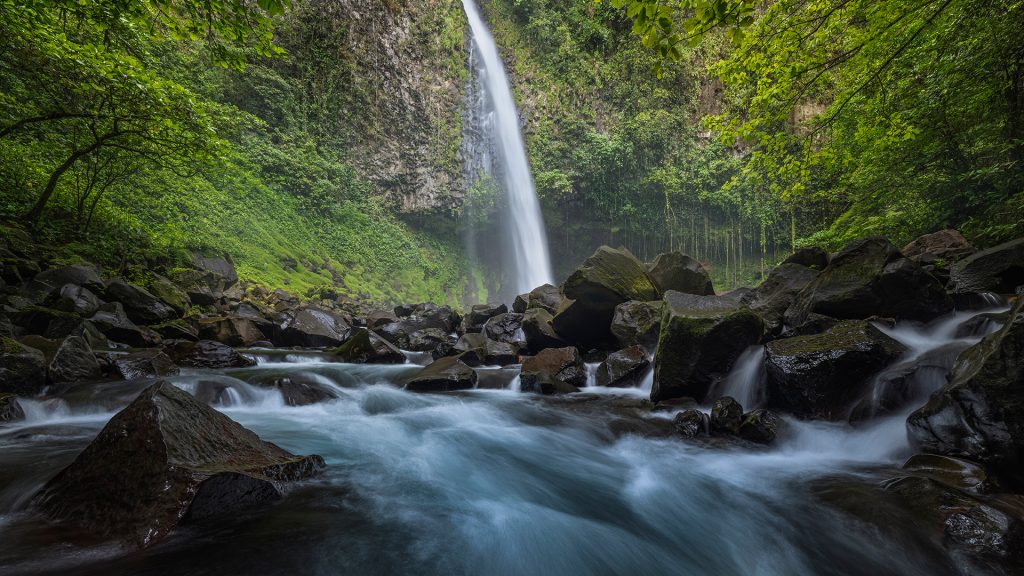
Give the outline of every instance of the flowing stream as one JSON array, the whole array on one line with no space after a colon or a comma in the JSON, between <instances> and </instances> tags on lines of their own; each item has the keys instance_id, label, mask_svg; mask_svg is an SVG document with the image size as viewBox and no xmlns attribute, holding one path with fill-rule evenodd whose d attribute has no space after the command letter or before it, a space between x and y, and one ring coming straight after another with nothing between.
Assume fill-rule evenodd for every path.
<instances>
[{"instance_id":1,"label":"flowing stream","mask_svg":"<svg viewBox=\"0 0 1024 576\"><path fill-rule=\"evenodd\" d=\"M609 424L617 410L581 410L589 401L639 402L650 377L636 389L553 399L515 392L515 373L505 374L502 390L478 390L449 394L411 394L392 384L418 365L379 366L330 363L316 353L249 351L260 363L250 368L224 371L192 370L171 380L271 441L297 454L320 453L329 465L323 477L296 486L282 502L217 520L188 525L151 549L126 553L109 546L73 546L31 512L30 497L85 447L109 418L149 383L142 381L81 385L56 398L25 402L29 420L0 430L0 574L19 574L324 574L512 575L523 574L863 575L962 574L944 549L921 533L920 525L893 508L883 531L828 503L851 483L878 484L880 471L896 469L910 453L904 421L912 406L903 406L853 427L848 424L788 421L788 433L769 448L712 444L618 433ZM977 323L965 333L967 314L957 314L927 326L901 325L887 331L912 349L905 362L953 344L963 349L994 328ZM282 374L317 383L337 393L336 401L291 408L265 383ZM639 418L664 425L673 412L650 412ZM737 367L759 387L760 375L746 363Z\"/></svg>"},{"instance_id":2,"label":"flowing stream","mask_svg":"<svg viewBox=\"0 0 1024 576\"><path fill-rule=\"evenodd\" d=\"M471 66L478 82L474 86L479 92L470 91L470 124L476 124L476 136L468 138L467 178L472 182L483 172L499 181L508 205L504 207L503 232L500 241L507 254L509 269L505 270L510 285L501 287L508 302L517 294L525 293L540 285L554 282L544 224L521 133L518 113L509 82L495 42L474 0L462 0L472 34ZM492 240L492 234L477 234L472 241L483 239Z\"/></svg>"}]
</instances>

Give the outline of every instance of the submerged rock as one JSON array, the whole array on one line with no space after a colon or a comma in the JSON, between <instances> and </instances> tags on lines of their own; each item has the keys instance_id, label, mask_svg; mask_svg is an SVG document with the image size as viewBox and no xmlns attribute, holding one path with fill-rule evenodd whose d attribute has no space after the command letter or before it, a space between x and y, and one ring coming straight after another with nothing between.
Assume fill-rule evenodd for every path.
<instances>
[{"instance_id":1,"label":"submerged rock","mask_svg":"<svg viewBox=\"0 0 1024 576\"><path fill-rule=\"evenodd\" d=\"M638 386L650 369L651 364L643 347L637 345L612 353L598 366L596 374L596 382L598 386L613 387L633 387Z\"/></svg>"},{"instance_id":2,"label":"submerged rock","mask_svg":"<svg viewBox=\"0 0 1024 576\"><path fill-rule=\"evenodd\" d=\"M365 328L361 328L354 331L352 335L333 352L344 362L357 363L388 364L403 364L407 361L405 355L397 348L373 332Z\"/></svg>"},{"instance_id":3,"label":"submerged rock","mask_svg":"<svg viewBox=\"0 0 1024 576\"><path fill-rule=\"evenodd\" d=\"M990 466L1017 487L1024 487L1024 298L1014 306L1011 319L999 331L984 338L981 342L962 353L950 374L949 383L908 419L909 434L925 452L970 458Z\"/></svg>"},{"instance_id":4,"label":"submerged rock","mask_svg":"<svg viewBox=\"0 0 1024 576\"><path fill-rule=\"evenodd\" d=\"M524 360L520 376L521 392L537 392L542 394L565 393L577 392L579 388L585 386L587 377L584 365L578 350L574 347L548 348L535 355Z\"/></svg>"},{"instance_id":5,"label":"submerged rock","mask_svg":"<svg viewBox=\"0 0 1024 576\"><path fill-rule=\"evenodd\" d=\"M46 359L42 351L22 344L12 338L2 337L0 341L0 393L11 393L26 396L31 396L41 393L46 384Z\"/></svg>"},{"instance_id":6,"label":"submerged rock","mask_svg":"<svg viewBox=\"0 0 1024 576\"><path fill-rule=\"evenodd\" d=\"M728 372L736 360L746 348L759 342L764 332L764 324L760 317L748 308L739 304L737 299L724 296L699 296L671 291L665 294L665 307L662 317L660 338L654 360L654 383L651 395L653 401L682 397L704 398L713 383Z\"/></svg>"},{"instance_id":7,"label":"submerged rock","mask_svg":"<svg viewBox=\"0 0 1024 576\"><path fill-rule=\"evenodd\" d=\"M338 397L336 392L315 379L301 373L290 376L274 379L269 386L279 391L286 406L304 406L332 400Z\"/></svg>"},{"instance_id":8,"label":"submerged rock","mask_svg":"<svg viewBox=\"0 0 1024 576\"><path fill-rule=\"evenodd\" d=\"M114 416L87 448L35 496L35 504L50 518L67 523L95 535L143 547L162 539L184 521L229 513L241 508L281 498L282 483L312 477L325 466L320 456L296 456L260 438L237 423L165 381L150 386L126 408Z\"/></svg>"},{"instance_id":9,"label":"submerged rock","mask_svg":"<svg viewBox=\"0 0 1024 576\"><path fill-rule=\"evenodd\" d=\"M437 392L470 389L475 387L478 379L476 371L457 357L445 357L437 360L415 373L405 381L405 389L418 392Z\"/></svg>"},{"instance_id":10,"label":"submerged rock","mask_svg":"<svg viewBox=\"0 0 1024 576\"><path fill-rule=\"evenodd\" d=\"M866 321L843 321L825 333L775 340L766 344L766 361L769 402L772 406L802 417L837 419L845 416L851 404L862 394L874 375L897 359L906 351L905 347Z\"/></svg>"},{"instance_id":11,"label":"submerged rock","mask_svg":"<svg viewBox=\"0 0 1024 576\"><path fill-rule=\"evenodd\" d=\"M672 290L680 292L701 295L711 295L715 293L709 274L697 260L685 254L677 252L659 254L647 269L655 285L662 293Z\"/></svg>"}]
</instances>

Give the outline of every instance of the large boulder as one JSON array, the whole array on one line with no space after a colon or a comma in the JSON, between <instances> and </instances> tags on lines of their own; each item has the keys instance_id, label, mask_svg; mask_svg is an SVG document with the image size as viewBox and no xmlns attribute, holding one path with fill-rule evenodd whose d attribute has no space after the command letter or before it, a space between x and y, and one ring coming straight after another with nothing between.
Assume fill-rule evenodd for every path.
<instances>
[{"instance_id":1,"label":"large boulder","mask_svg":"<svg viewBox=\"0 0 1024 576\"><path fill-rule=\"evenodd\" d=\"M875 374L895 361L906 352L906 348L867 321L844 321L822 334L787 338L769 342L766 346L767 385L770 405L798 416L833 420L845 417L851 404L862 395Z\"/></svg>"},{"instance_id":2,"label":"large boulder","mask_svg":"<svg viewBox=\"0 0 1024 576\"><path fill-rule=\"evenodd\" d=\"M73 284L85 287L95 292L102 291L105 286L96 269L89 265L71 265L44 270L35 275L33 282L47 285L52 289L56 289L67 284Z\"/></svg>"},{"instance_id":3,"label":"large boulder","mask_svg":"<svg viewBox=\"0 0 1024 576\"><path fill-rule=\"evenodd\" d=\"M154 273L148 284L149 291L155 296L175 310L180 315L184 315L192 305L187 293L165 277Z\"/></svg>"},{"instance_id":4,"label":"large boulder","mask_svg":"<svg viewBox=\"0 0 1024 576\"><path fill-rule=\"evenodd\" d=\"M756 443L763 444L768 444L774 441L782 429L785 422L772 411L765 409L755 409L749 413L745 414L738 430L738 435L745 440Z\"/></svg>"},{"instance_id":5,"label":"large boulder","mask_svg":"<svg viewBox=\"0 0 1024 576\"><path fill-rule=\"evenodd\" d=\"M343 361L351 363L396 364L402 364L406 362L406 357L400 350L373 332L365 328L360 328L355 330L351 336L335 350L335 354Z\"/></svg>"},{"instance_id":6,"label":"large boulder","mask_svg":"<svg viewBox=\"0 0 1024 576\"><path fill-rule=\"evenodd\" d=\"M418 392L435 392L471 389L475 387L478 379L476 371L456 357L445 357L437 360L415 373L405 380L405 389Z\"/></svg>"},{"instance_id":7,"label":"large boulder","mask_svg":"<svg viewBox=\"0 0 1024 576\"><path fill-rule=\"evenodd\" d=\"M224 278L225 288L232 286L238 281L238 276L235 268L232 262L228 259L220 257L208 257L193 253L192 260L193 265L199 270L210 273L216 274Z\"/></svg>"},{"instance_id":8,"label":"large boulder","mask_svg":"<svg viewBox=\"0 0 1024 576\"><path fill-rule=\"evenodd\" d=\"M342 316L324 309L312 307L306 307L293 311L283 312L277 331L276 345L295 346L315 348L320 347L332 347L337 346L347 339L351 331L350 325Z\"/></svg>"},{"instance_id":9,"label":"large boulder","mask_svg":"<svg viewBox=\"0 0 1024 576\"><path fill-rule=\"evenodd\" d=\"M44 303L48 307L65 312L72 313L84 317L88 317L95 313L103 303L94 293L87 288L74 284L66 284L59 289L52 292Z\"/></svg>"},{"instance_id":10,"label":"large boulder","mask_svg":"<svg viewBox=\"0 0 1024 576\"><path fill-rule=\"evenodd\" d=\"M625 348L637 345L643 346L648 352L653 353L656 348L660 332L660 326L662 312L664 305L662 300L648 302L638 301L629 301L616 306L610 328L620 347Z\"/></svg>"},{"instance_id":11,"label":"large boulder","mask_svg":"<svg viewBox=\"0 0 1024 576\"><path fill-rule=\"evenodd\" d=\"M653 402L681 397L704 398L713 384L726 375L742 352L748 347L759 342L764 334L765 327L761 318L747 307L739 303L738 298L723 296L701 296L671 291L665 294L665 306L662 316L660 337L654 360L654 383L651 395Z\"/></svg>"},{"instance_id":12,"label":"large boulder","mask_svg":"<svg viewBox=\"0 0 1024 576\"><path fill-rule=\"evenodd\" d=\"M168 355L159 350L152 349L126 354L120 354L112 357L112 363L114 370L119 377L126 380L171 376L179 374L179 369Z\"/></svg>"},{"instance_id":13,"label":"large boulder","mask_svg":"<svg viewBox=\"0 0 1024 576\"><path fill-rule=\"evenodd\" d=\"M961 260L951 267L949 287L956 292L993 292L1001 294L1015 294L1020 286L1024 286L1024 238L1019 238L976 253Z\"/></svg>"},{"instance_id":14,"label":"large boulder","mask_svg":"<svg viewBox=\"0 0 1024 576\"><path fill-rule=\"evenodd\" d=\"M941 259L951 263L970 255L976 251L958 230L952 229L946 229L934 233L923 235L910 242L900 250L903 255L921 262L936 259Z\"/></svg>"},{"instance_id":15,"label":"large boulder","mask_svg":"<svg viewBox=\"0 0 1024 576\"><path fill-rule=\"evenodd\" d=\"M458 340L452 349L453 353L458 354L461 360L471 366L488 365L504 365L515 364L518 360L519 345L495 341L479 333L467 333Z\"/></svg>"},{"instance_id":16,"label":"large boulder","mask_svg":"<svg viewBox=\"0 0 1024 576\"><path fill-rule=\"evenodd\" d=\"M101 367L86 339L79 336L68 336L59 344L48 364L48 376L51 383L72 383L98 379L101 375Z\"/></svg>"},{"instance_id":17,"label":"large boulder","mask_svg":"<svg viewBox=\"0 0 1024 576\"><path fill-rule=\"evenodd\" d=\"M460 331L463 333L480 333L487 321L496 316L507 313L509 308L504 304L480 304L473 305L463 318L463 323Z\"/></svg>"},{"instance_id":18,"label":"large boulder","mask_svg":"<svg viewBox=\"0 0 1024 576\"><path fill-rule=\"evenodd\" d=\"M823 249L818 247L809 247L796 250L779 265L796 264L818 271L822 271L829 264L830 258L829 253Z\"/></svg>"},{"instance_id":19,"label":"large boulder","mask_svg":"<svg viewBox=\"0 0 1024 576\"><path fill-rule=\"evenodd\" d=\"M560 289L550 284L544 284L534 289L526 295L526 305L523 311L534 308L542 308L552 314L556 313L564 299Z\"/></svg>"},{"instance_id":20,"label":"large boulder","mask_svg":"<svg viewBox=\"0 0 1024 576\"><path fill-rule=\"evenodd\" d=\"M144 324L158 323L178 317L178 313L170 306L143 288L120 280L115 279L108 282L104 294L107 300L120 302L123 306L126 314L132 321Z\"/></svg>"},{"instance_id":21,"label":"large boulder","mask_svg":"<svg viewBox=\"0 0 1024 576\"><path fill-rule=\"evenodd\" d=\"M553 317L545 308L531 308L524 312L521 326L524 334L527 348L530 352L535 354L546 348L557 348L564 347L567 343L556 334L551 324Z\"/></svg>"},{"instance_id":22,"label":"large boulder","mask_svg":"<svg viewBox=\"0 0 1024 576\"><path fill-rule=\"evenodd\" d=\"M543 350L536 355L525 359L520 374L521 392L536 392L545 394L577 392L579 388L585 386L587 377L584 365L578 350L574 347L550 348Z\"/></svg>"},{"instance_id":23,"label":"large boulder","mask_svg":"<svg viewBox=\"0 0 1024 576\"><path fill-rule=\"evenodd\" d=\"M196 342L186 341L177 341L165 349L167 354L176 364L187 367L215 369L248 367L256 365L255 361L237 352L231 347L216 341L206 340L201 340Z\"/></svg>"},{"instance_id":24,"label":"large boulder","mask_svg":"<svg viewBox=\"0 0 1024 576\"><path fill-rule=\"evenodd\" d=\"M235 315L202 318L198 324L198 336L203 339L214 340L229 346L248 346L255 342L263 340L267 337L253 320Z\"/></svg>"},{"instance_id":25,"label":"large boulder","mask_svg":"<svg viewBox=\"0 0 1024 576\"><path fill-rule=\"evenodd\" d=\"M604 346L614 343L614 337L610 331L610 325L617 305L631 300L648 301L659 299L661 294L643 265L625 249L616 250L603 245L568 277L561 290L566 297L551 321L555 332L566 341L587 346Z\"/></svg>"},{"instance_id":26,"label":"large boulder","mask_svg":"<svg viewBox=\"0 0 1024 576\"><path fill-rule=\"evenodd\" d=\"M598 367L596 373L596 382L598 386L613 387L634 387L640 384L650 369L650 362L643 346L635 345L609 354L606 358Z\"/></svg>"},{"instance_id":27,"label":"large boulder","mask_svg":"<svg viewBox=\"0 0 1024 576\"><path fill-rule=\"evenodd\" d=\"M978 344L962 353L951 373L948 385L932 396L928 403L908 418L908 431L925 452L965 457L985 463L1006 477L1018 488L1024 488L1024 298L1014 306L1011 320L999 331L986 337Z\"/></svg>"},{"instance_id":28,"label":"large boulder","mask_svg":"<svg viewBox=\"0 0 1024 576\"><path fill-rule=\"evenodd\" d=\"M42 306L26 306L12 313L11 318L13 324L20 327L28 334L42 335L48 338L61 338L69 334L82 323L82 319L76 314Z\"/></svg>"},{"instance_id":29,"label":"large boulder","mask_svg":"<svg viewBox=\"0 0 1024 576\"><path fill-rule=\"evenodd\" d=\"M34 501L49 518L70 524L95 537L109 538L143 548L163 538L183 521L233 513L238 509L279 499L283 492L283 483L308 478L325 467L320 456L297 456L263 440L231 419L166 382L158 382L144 391L127 407L114 416L76 460L45 485Z\"/></svg>"},{"instance_id":30,"label":"large boulder","mask_svg":"<svg viewBox=\"0 0 1024 576\"><path fill-rule=\"evenodd\" d=\"M38 395L46 385L46 359L42 351L22 344L12 338L2 337L0 341L0 393L6 392L24 396Z\"/></svg>"},{"instance_id":31,"label":"large boulder","mask_svg":"<svg viewBox=\"0 0 1024 576\"><path fill-rule=\"evenodd\" d=\"M776 333L782 329L785 311L792 305L798 294L810 284L817 276L818 272L806 266L795 263L784 263L771 271L765 281L746 297L745 301L751 309L760 314L768 326L771 332Z\"/></svg>"},{"instance_id":32,"label":"large boulder","mask_svg":"<svg viewBox=\"0 0 1024 576\"><path fill-rule=\"evenodd\" d=\"M136 347L147 347L157 344L161 339L159 335L150 329L140 327L130 320L120 302L112 302L103 305L90 319L93 325L105 336L113 341Z\"/></svg>"},{"instance_id":33,"label":"large boulder","mask_svg":"<svg viewBox=\"0 0 1024 576\"><path fill-rule=\"evenodd\" d=\"M18 402L17 397L13 394L4 392L0 392L0 423L13 422L19 421L25 419L25 414L23 409Z\"/></svg>"},{"instance_id":34,"label":"large boulder","mask_svg":"<svg viewBox=\"0 0 1024 576\"><path fill-rule=\"evenodd\" d=\"M216 304L222 296L227 283L224 276L216 272L193 269L175 269L169 273L170 278L176 286L180 287L185 293L190 303L195 305L206 306Z\"/></svg>"},{"instance_id":35,"label":"large boulder","mask_svg":"<svg viewBox=\"0 0 1024 576\"><path fill-rule=\"evenodd\" d=\"M649 274L655 285L662 293L671 290L686 293L702 295L713 295L715 292L709 275L699 261L685 254L678 252L671 252L658 255L648 268Z\"/></svg>"},{"instance_id":36,"label":"large boulder","mask_svg":"<svg viewBox=\"0 0 1024 576\"><path fill-rule=\"evenodd\" d=\"M504 313L491 318L484 324L482 332L488 339L509 344L517 344L522 343L525 339L522 329L522 325L523 315L518 313Z\"/></svg>"},{"instance_id":37,"label":"large boulder","mask_svg":"<svg viewBox=\"0 0 1024 576\"><path fill-rule=\"evenodd\" d=\"M813 313L844 319L863 319L875 316L926 321L953 310L953 303L940 282L914 262L902 256L896 248L883 237L872 237L852 242L832 258L828 266L800 292L785 314L785 322L791 326L799 326Z\"/></svg>"}]
</instances>

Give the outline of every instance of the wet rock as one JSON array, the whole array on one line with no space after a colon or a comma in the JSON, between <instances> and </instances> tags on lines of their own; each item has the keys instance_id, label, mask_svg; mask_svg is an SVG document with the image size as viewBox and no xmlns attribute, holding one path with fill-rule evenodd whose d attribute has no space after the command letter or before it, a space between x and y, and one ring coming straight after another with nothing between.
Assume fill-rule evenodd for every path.
<instances>
[{"instance_id":1,"label":"wet rock","mask_svg":"<svg viewBox=\"0 0 1024 576\"><path fill-rule=\"evenodd\" d=\"M407 361L405 355L397 348L373 332L365 328L355 329L351 337L334 351L341 361L352 363L388 364L403 364Z\"/></svg>"},{"instance_id":2,"label":"wet rock","mask_svg":"<svg viewBox=\"0 0 1024 576\"><path fill-rule=\"evenodd\" d=\"M95 313L103 303L93 292L86 288L75 284L66 284L58 290L53 292L45 302L48 307L65 312L71 313L83 317L88 317Z\"/></svg>"},{"instance_id":3,"label":"wet rock","mask_svg":"<svg viewBox=\"0 0 1024 576\"><path fill-rule=\"evenodd\" d=\"M961 260L951 267L949 286L954 292L994 292L1000 294L1015 294L1020 286L1024 286L1024 238L1019 238L976 253Z\"/></svg>"},{"instance_id":4,"label":"wet rock","mask_svg":"<svg viewBox=\"0 0 1024 576\"><path fill-rule=\"evenodd\" d=\"M186 367L215 369L248 367L256 365L255 361L237 352L232 348L219 342L208 340L201 340L196 342L184 341L175 342L166 348L167 355L178 364Z\"/></svg>"},{"instance_id":5,"label":"wet rock","mask_svg":"<svg viewBox=\"0 0 1024 576\"><path fill-rule=\"evenodd\" d=\"M744 416L738 430L738 435L745 440L761 444L768 444L774 441L783 425L784 421L768 409L755 409Z\"/></svg>"},{"instance_id":6,"label":"wet rock","mask_svg":"<svg viewBox=\"0 0 1024 576\"><path fill-rule=\"evenodd\" d=\"M0 423L7 423L20 421L24 419L25 415L24 411L18 402L17 397L13 394L4 392L0 392Z\"/></svg>"},{"instance_id":7,"label":"wet rock","mask_svg":"<svg viewBox=\"0 0 1024 576\"><path fill-rule=\"evenodd\" d=\"M270 386L280 392L286 406L304 406L334 400L339 395L333 390L312 379L307 378L300 374L279 378L272 381Z\"/></svg>"},{"instance_id":8,"label":"wet rock","mask_svg":"<svg viewBox=\"0 0 1024 576\"><path fill-rule=\"evenodd\" d=\"M527 309L539 308L545 310L554 315L560 307L564 298L559 288L550 284L545 284L533 289L526 297L527 304L523 312Z\"/></svg>"},{"instance_id":9,"label":"wet rock","mask_svg":"<svg viewBox=\"0 0 1024 576\"><path fill-rule=\"evenodd\" d=\"M679 252L671 252L658 255L648 268L650 276L658 290L663 293L669 290L698 295L711 295L715 294L709 274L697 260Z\"/></svg>"},{"instance_id":10,"label":"wet rock","mask_svg":"<svg viewBox=\"0 0 1024 576\"><path fill-rule=\"evenodd\" d=\"M598 386L613 387L636 387L641 383L644 377L650 369L650 362L643 347L636 345L612 353L598 366L596 374L596 382Z\"/></svg>"},{"instance_id":11,"label":"wet rock","mask_svg":"<svg viewBox=\"0 0 1024 576\"><path fill-rule=\"evenodd\" d=\"M251 319L234 316L206 318L199 320L198 335L201 339L214 340L226 345L238 347L248 346L257 341L265 339L265 335Z\"/></svg>"},{"instance_id":12,"label":"wet rock","mask_svg":"<svg viewBox=\"0 0 1024 576\"><path fill-rule=\"evenodd\" d=\"M809 247L796 250L793 254L786 258L780 265L795 264L817 271L821 271L828 266L830 258L829 253L824 249L817 247Z\"/></svg>"},{"instance_id":13,"label":"wet rock","mask_svg":"<svg viewBox=\"0 0 1024 576\"><path fill-rule=\"evenodd\" d=\"M90 346L84 338L77 336L69 336L60 343L48 365L48 375L51 383L67 383L94 380L101 377L101 368Z\"/></svg>"},{"instance_id":14,"label":"wet rock","mask_svg":"<svg viewBox=\"0 0 1024 576\"><path fill-rule=\"evenodd\" d=\"M746 304L763 318L768 326L770 332L777 333L782 330L785 312L792 305L798 294L810 284L819 273L806 266L794 263L785 263L773 269L763 283L744 299Z\"/></svg>"},{"instance_id":15,"label":"wet rock","mask_svg":"<svg viewBox=\"0 0 1024 576\"><path fill-rule=\"evenodd\" d=\"M631 300L648 301L659 299L660 293L642 264L626 250L618 250L602 246L568 277L561 289L566 298L551 321L554 331L564 340L587 348L604 347L615 342L610 326L617 305Z\"/></svg>"},{"instance_id":16,"label":"wet rock","mask_svg":"<svg viewBox=\"0 0 1024 576\"><path fill-rule=\"evenodd\" d=\"M914 358L899 362L886 368L873 379L871 392L863 397L853 410L849 418L851 422L858 422L902 410L909 406L921 406L931 394L937 391L946 384L946 375L953 366L957 358L968 346L961 342L952 342L944 346L930 350Z\"/></svg>"},{"instance_id":17,"label":"wet rock","mask_svg":"<svg viewBox=\"0 0 1024 576\"><path fill-rule=\"evenodd\" d=\"M279 345L313 348L338 346L348 337L351 331L350 325L342 316L320 308L306 307L297 310L283 313L278 328L275 343Z\"/></svg>"},{"instance_id":18,"label":"wet rock","mask_svg":"<svg viewBox=\"0 0 1024 576\"><path fill-rule=\"evenodd\" d=\"M43 352L37 349L26 346L11 338L3 337L0 341L0 393L11 393L23 396L31 396L41 393L46 384L46 361Z\"/></svg>"},{"instance_id":19,"label":"wet rock","mask_svg":"<svg viewBox=\"0 0 1024 576\"><path fill-rule=\"evenodd\" d=\"M522 328L526 341L527 349L532 353L537 353L546 348L558 348L566 346L566 342L556 334L551 324L552 316L548 311L542 308L532 308L523 313Z\"/></svg>"},{"instance_id":20,"label":"wet rock","mask_svg":"<svg viewBox=\"0 0 1024 576\"><path fill-rule=\"evenodd\" d=\"M153 274L148 286L151 293L176 311L179 316L183 315L188 311L192 304L187 293L168 279L157 274Z\"/></svg>"},{"instance_id":21,"label":"wet rock","mask_svg":"<svg viewBox=\"0 0 1024 576\"><path fill-rule=\"evenodd\" d=\"M192 259L193 265L199 270L206 272L215 274L224 278L225 288L232 286L238 281L238 276L235 268L233 264L230 260L220 257L209 257L193 254Z\"/></svg>"},{"instance_id":22,"label":"wet rock","mask_svg":"<svg viewBox=\"0 0 1024 576\"><path fill-rule=\"evenodd\" d=\"M699 296L671 291L665 294L665 307L662 317L660 338L654 361L654 383L651 396L652 401L681 397L704 398L713 384L729 372L736 360L746 348L759 342L764 332L764 324L759 316L733 298L722 296Z\"/></svg>"},{"instance_id":23,"label":"wet rock","mask_svg":"<svg viewBox=\"0 0 1024 576\"><path fill-rule=\"evenodd\" d=\"M376 330L381 327L388 324L394 323L399 321L398 316L389 311L374 311L367 315L365 319L365 327L371 330Z\"/></svg>"},{"instance_id":24,"label":"wet rock","mask_svg":"<svg viewBox=\"0 0 1024 576\"><path fill-rule=\"evenodd\" d=\"M610 328L619 345L624 348L636 345L644 347L649 353L653 353L657 346L661 325L661 317L664 305L663 300L649 302L629 301L616 306Z\"/></svg>"},{"instance_id":25,"label":"wet rock","mask_svg":"<svg viewBox=\"0 0 1024 576\"><path fill-rule=\"evenodd\" d=\"M915 454L904 463L903 469L909 472L931 478L946 485L970 492L981 493L988 491L990 486L987 474L982 466L974 462L960 458L931 454Z\"/></svg>"},{"instance_id":26,"label":"wet rock","mask_svg":"<svg viewBox=\"0 0 1024 576\"><path fill-rule=\"evenodd\" d=\"M586 371L578 350L574 347L550 348L543 350L536 355L525 359L522 365L520 376L521 390L525 392L537 392L542 394L565 393L577 392L579 388L586 384Z\"/></svg>"},{"instance_id":27,"label":"wet rock","mask_svg":"<svg viewBox=\"0 0 1024 576\"><path fill-rule=\"evenodd\" d=\"M296 456L267 441L165 381L149 387L125 409L118 412L74 462L46 484L35 499L37 507L51 518L74 526L89 534L144 547L161 540L183 521L232 513L241 508L281 498L283 483L308 478L325 467L320 456Z\"/></svg>"},{"instance_id":28,"label":"wet rock","mask_svg":"<svg viewBox=\"0 0 1024 576\"><path fill-rule=\"evenodd\" d=\"M199 331L190 322L183 319L177 319L150 326L148 327L164 339L180 339L184 340L195 341L199 339Z\"/></svg>"},{"instance_id":29,"label":"wet rock","mask_svg":"<svg viewBox=\"0 0 1024 576\"><path fill-rule=\"evenodd\" d=\"M47 285L53 290L68 284L72 284L85 287L94 292L100 292L104 290L105 286L96 269L88 265L72 265L45 270L39 273L32 279L36 282Z\"/></svg>"},{"instance_id":30,"label":"wet rock","mask_svg":"<svg viewBox=\"0 0 1024 576\"><path fill-rule=\"evenodd\" d=\"M23 329L24 333L44 336L48 338L61 338L67 335L83 321L77 314L40 306L29 306L20 309L11 314L11 319L13 324Z\"/></svg>"},{"instance_id":31,"label":"wet rock","mask_svg":"<svg viewBox=\"0 0 1024 576\"><path fill-rule=\"evenodd\" d=\"M424 352L431 351L452 340L449 333L439 328L424 328L409 333L405 342L404 348L411 351Z\"/></svg>"},{"instance_id":32,"label":"wet rock","mask_svg":"<svg viewBox=\"0 0 1024 576\"><path fill-rule=\"evenodd\" d=\"M129 319L120 302L105 303L90 319L93 325L103 334L111 340L135 347L146 347L156 345L160 340L159 335L151 330L140 327Z\"/></svg>"},{"instance_id":33,"label":"wet rock","mask_svg":"<svg viewBox=\"0 0 1024 576\"><path fill-rule=\"evenodd\" d=\"M493 341L478 333L467 333L460 338L451 351L459 355L460 359L470 366L491 365L506 365L518 363L518 346L511 344Z\"/></svg>"},{"instance_id":34,"label":"wet rock","mask_svg":"<svg viewBox=\"0 0 1024 576\"><path fill-rule=\"evenodd\" d=\"M946 293L941 283L914 262L904 257L884 237L872 237L850 243L831 260L828 266L801 291L785 314L785 322L791 326L800 326L812 312L841 319L864 319L872 316L927 321L952 310L952 300Z\"/></svg>"},{"instance_id":35,"label":"wet rock","mask_svg":"<svg viewBox=\"0 0 1024 576\"><path fill-rule=\"evenodd\" d=\"M174 309L141 287L116 279L108 282L104 294L108 300L120 302L123 306L128 318L135 322L144 324L157 323L175 318L179 315Z\"/></svg>"},{"instance_id":36,"label":"wet rock","mask_svg":"<svg viewBox=\"0 0 1024 576\"><path fill-rule=\"evenodd\" d=\"M866 321L844 321L822 334L781 339L766 344L766 361L769 402L772 406L799 416L835 420L845 416L852 402L863 394L867 385L875 374L899 358L907 349Z\"/></svg>"},{"instance_id":37,"label":"wet rock","mask_svg":"<svg viewBox=\"0 0 1024 576\"><path fill-rule=\"evenodd\" d=\"M130 380L178 375L179 369L168 355L159 350L144 350L128 354L114 356L112 362L116 375L125 380Z\"/></svg>"},{"instance_id":38,"label":"wet rock","mask_svg":"<svg viewBox=\"0 0 1024 576\"><path fill-rule=\"evenodd\" d=\"M726 434L737 435L744 420L743 408L736 400L728 396L717 399L713 404L710 417L710 427L712 432Z\"/></svg>"},{"instance_id":39,"label":"wet rock","mask_svg":"<svg viewBox=\"0 0 1024 576\"><path fill-rule=\"evenodd\" d=\"M673 425L674 429L677 433L685 438L693 438L708 435L710 430L710 424L708 415L696 409L687 409L677 414L673 419Z\"/></svg>"},{"instance_id":40,"label":"wet rock","mask_svg":"<svg viewBox=\"0 0 1024 576\"><path fill-rule=\"evenodd\" d=\"M508 344L517 344L524 341L524 335L522 332L522 325L523 315L516 313L505 313L492 317L486 321L483 327L482 332L484 336L491 340Z\"/></svg>"},{"instance_id":41,"label":"wet rock","mask_svg":"<svg viewBox=\"0 0 1024 576\"><path fill-rule=\"evenodd\" d=\"M948 229L920 236L902 248L901 252L904 256L920 261L929 257L942 259L951 263L970 255L976 251L962 235L959 231L952 229Z\"/></svg>"},{"instance_id":42,"label":"wet rock","mask_svg":"<svg viewBox=\"0 0 1024 576\"><path fill-rule=\"evenodd\" d=\"M964 457L984 463L1005 477L1013 485L1024 488L1024 298L1014 306L1011 319L1004 327L961 354L949 377L949 384L932 396L928 403L909 417L907 422L910 435L925 452Z\"/></svg>"},{"instance_id":43,"label":"wet rock","mask_svg":"<svg viewBox=\"0 0 1024 576\"><path fill-rule=\"evenodd\" d=\"M461 329L462 333L480 333L485 323L490 319L496 316L507 313L509 308L504 304L479 304L471 307L464 317Z\"/></svg>"},{"instance_id":44,"label":"wet rock","mask_svg":"<svg viewBox=\"0 0 1024 576\"><path fill-rule=\"evenodd\" d=\"M469 366L456 357L446 357L437 360L414 374L405 381L405 389L417 392L435 392L471 389L475 387L478 379L477 373Z\"/></svg>"}]
</instances>

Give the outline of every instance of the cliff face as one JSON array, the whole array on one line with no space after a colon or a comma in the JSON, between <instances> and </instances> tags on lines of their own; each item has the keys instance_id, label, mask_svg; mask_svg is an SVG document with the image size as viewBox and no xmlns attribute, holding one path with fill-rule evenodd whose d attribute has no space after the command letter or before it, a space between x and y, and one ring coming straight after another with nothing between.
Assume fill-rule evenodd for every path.
<instances>
[{"instance_id":1,"label":"cliff face","mask_svg":"<svg viewBox=\"0 0 1024 576\"><path fill-rule=\"evenodd\" d=\"M282 34L284 45L303 69L293 71L308 78L308 96L326 108L326 123L336 125L340 146L363 177L374 183L400 213L448 212L460 205L465 193L459 152L468 41L465 16L459 0L307 0L290 15L288 31Z\"/></svg>"}]
</instances>

